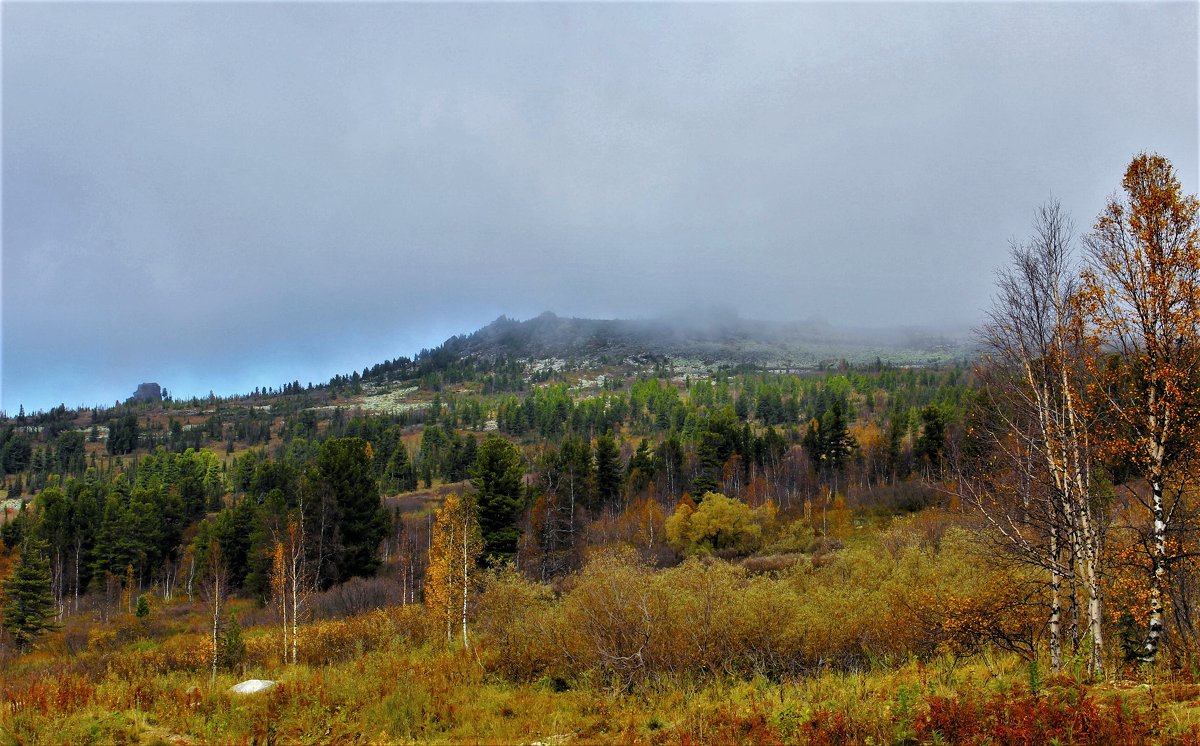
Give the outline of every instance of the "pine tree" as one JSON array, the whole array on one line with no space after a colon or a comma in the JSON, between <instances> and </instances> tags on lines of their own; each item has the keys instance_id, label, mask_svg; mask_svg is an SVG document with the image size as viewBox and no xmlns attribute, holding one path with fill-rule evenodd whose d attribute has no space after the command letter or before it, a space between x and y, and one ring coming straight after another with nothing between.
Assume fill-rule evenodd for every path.
<instances>
[{"instance_id":1,"label":"pine tree","mask_svg":"<svg viewBox=\"0 0 1200 746\"><path fill-rule=\"evenodd\" d=\"M946 424L944 412L935 404L930 404L920 411L920 416L922 428L914 447L914 456L920 460L929 471L936 474L941 467L945 450Z\"/></svg>"},{"instance_id":2,"label":"pine tree","mask_svg":"<svg viewBox=\"0 0 1200 746\"><path fill-rule=\"evenodd\" d=\"M246 650L239 621L235 612L230 612L226 626L220 641L220 654L221 664L229 670L235 670L239 668L245 659Z\"/></svg>"},{"instance_id":3,"label":"pine tree","mask_svg":"<svg viewBox=\"0 0 1200 746\"><path fill-rule=\"evenodd\" d=\"M596 495L600 505L619 509L618 502L621 493L622 471L619 461L620 451L612 435L605 433L598 437L595 447L595 465Z\"/></svg>"},{"instance_id":4,"label":"pine tree","mask_svg":"<svg viewBox=\"0 0 1200 746\"><path fill-rule=\"evenodd\" d=\"M852 451L854 442L849 433L845 413L845 407L841 400L835 399L830 407L822 416L819 427L821 455L824 469L830 472L839 473L843 470Z\"/></svg>"},{"instance_id":5,"label":"pine tree","mask_svg":"<svg viewBox=\"0 0 1200 746\"><path fill-rule=\"evenodd\" d=\"M335 580L345 580L351 577L373 575L379 564L377 549L388 529L388 516L381 502L378 487L371 470L373 451L369 443L361 438L333 438L322 444L316 460L318 488L333 497L333 515L340 540L340 547L334 558Z\"/></svg>"},{"instance_id":6,"label":"pine tree","mask_svg":"<svg viewBox=\"0 0 1200 746\"><path fill-rule=\"evenodd\" d=\"M393 452L385 468L385 480L389 490L397 490L401 492L411 491L417 489L417 475L404 444L400 441Z\"/></svg>"},{"instance_id":7,"label":"pine tree","mask_svg":"<svg viewBox=\"0 0 1200 746\"><path fill-rule=\"evenodd\" d=\"M517 446L498 436L493 436L486 439L479 448L476 462L471 471L471 480L479 512L479 517L486 554L490 557L502 560L509 559L515 554L519 537L516 520L524 504L522 486L524 474L520 451Z\"/></svg>"},{"instance_id":8,"label":"pine tree","mask_svg":"<svg viewBox=\"0 0 1200 746\"><path fill-rule=\"evenodd\" d=\"M14 637L21 649L28 650L36 638L44 632L57 626L54 620L55 610L49 561L46 556L44 543L28 535L22 543L21 556L12 573L4 585L5 603L3 625Z\"/></svg>"}]
</instances>

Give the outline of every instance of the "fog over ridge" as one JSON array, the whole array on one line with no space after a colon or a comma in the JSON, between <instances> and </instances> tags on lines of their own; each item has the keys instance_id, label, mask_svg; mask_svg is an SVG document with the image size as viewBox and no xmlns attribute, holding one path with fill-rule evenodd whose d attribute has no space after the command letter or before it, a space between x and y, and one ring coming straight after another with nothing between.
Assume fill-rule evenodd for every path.
<instances>
[{"instance_id":1,"label":"fog over ridge","mask_svg":"<svg viewBox=\"0 0 1200 746\"><path fill-rule=\"evenodd\" d=\"M181 395L237 392L297 379L317 382L478 329L502 314L528 320L549 309L564 317L643 319L735 317L781 321L823 319L837 329L943 326L962 330L980 320L1010 238L1026 235L1034 208L1053 192L1086 230L1115 188L1131 155L1148 147L1173 159L1187 192L1197 192L1197 20L1189 4L410 5L406 4L4 4L3 8L3 309L2 410L123 400L142 380L157 380Z\"/></svg>"}]
</instances>

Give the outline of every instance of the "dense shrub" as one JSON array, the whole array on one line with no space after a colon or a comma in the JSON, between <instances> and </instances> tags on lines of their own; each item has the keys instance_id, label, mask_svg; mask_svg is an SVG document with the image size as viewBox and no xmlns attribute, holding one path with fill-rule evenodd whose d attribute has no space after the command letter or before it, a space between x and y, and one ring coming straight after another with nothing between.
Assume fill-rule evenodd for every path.
<instances>
[{"instance_id":1,"label":"dense shrub","mask_svg":"<svg viewBox=\"0 0 1200 746\"><path fill-rule=\"evenodd\" d=\"M547 626L550 621L551 594L545 586L528 580L509 566L486 576L483 589L475 605L473 630L491 666L512 680L521 681L531 680L543 674L555 656L553 639Z\"/></svg>"},{"instance_id":2,"label":"dense shrub","mask_svg":"<svg viewBox=\"0 0 1200 746\"><path fill-rule=\"evenodd\" d=\"M744 567L719 560L694 557L671 569L654 570L629 549L600 552L565 583L561 598L555 603L545 588L508 571L491 576L476 606L476 627L495 670L522 681L548 674L566 679L590 671L620 689L660 674L707 677L764 675L773 678L826 668L859 670L875 661L973 652L977 640L1032 642L1038 610L1021 604L1010 577L976 555L970 535L951 528L936 549L912 531L891 537L889 552L877 546L858 546L832 553L821 566L796 561L780 571L753 574Z\"/></svg>"},{"instance_id":3,"label":"dense shrub","mask_svg":"<svg viewBox=\"0 0 1200 746\"><path fill-rule=\"evenodd\" d=\"M755 551L762 544L763 522L774 517L772 509L753 510L744 503L721 494L709 492L704 495L699 505L693 508L689 502L681 502L672 516L666 520L665 526L668 542L675 550L687 556L718 554L722 556L741 556Z\"/></svg>"},{"instance_id":4,"label":"dense shrub","mask_svg":"<svg viewBox=\"0 0 1200 746\"><path fill-rule=\"evenodd\" d=\"M369 578L354 577L314 596L309 602L315 619L336 619L359 614L391 606L399 606L404 602L403 585L394 577L384 575Z\"/></svg>"}]
</instances>

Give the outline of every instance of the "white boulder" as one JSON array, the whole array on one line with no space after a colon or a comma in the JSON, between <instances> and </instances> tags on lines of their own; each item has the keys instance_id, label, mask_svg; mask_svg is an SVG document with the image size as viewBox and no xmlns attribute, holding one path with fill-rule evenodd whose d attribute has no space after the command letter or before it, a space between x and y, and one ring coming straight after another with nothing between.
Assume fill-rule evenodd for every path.
<instances>
[{"instance_id":1,"label":"white boulder","mask_svg":"<svg viewBox=\"0 0 1200 746\"><path fill-rule=\"evenodd\" d=\"M251 694L266 690L274 686L276 682L268 680L251 679L239 683L231 687L229 691L239 694Z\"/></svg>"}]
</instances>

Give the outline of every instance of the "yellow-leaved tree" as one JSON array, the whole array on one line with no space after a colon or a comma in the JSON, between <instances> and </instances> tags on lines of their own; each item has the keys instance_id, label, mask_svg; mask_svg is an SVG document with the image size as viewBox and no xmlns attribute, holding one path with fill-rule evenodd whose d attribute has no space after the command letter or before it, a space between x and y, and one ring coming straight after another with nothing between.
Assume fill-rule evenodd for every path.
<instances>
[{"instance_id":1,"label":"yellow-leaved tree","mask_svg":"<svg viewBox=\"0 0 1200 746\"><path fill-rule=\"evenodd\" d=\"M436 513L432 533L425 587L425 603L435 629L445 630L447 644L452 643L455 621L460 620L464 648L469 646L467 624L470 591L474 581L477 562L483 548L476 504L468 495L451 494Z\"/></svg>"},{"instance_id":2,"label":"yellow-leaved tree","mask_svg":"<svg viewBox=\"0 0 1200 746\"><path fill-rule=\"evenodd\" d=\"M294 665L298 661L300 621L304 614L313 579L309 575L309 566L305 558L305 536L302 510L288 519L285 532L276 539L272 554L271 589L272 601L278 610L281 626L281 648L283 661L288 662L290 649L290 660Z\"/></svg>"},{"instance_id":3,"label":"yellow-leaved tree","mask_svg":"<svg viewBox=\"0 0 1200 746\"><path fill-rule=\"evenodd\" d=\"M689 501L681 501L674 514L666 521L665 528L668 543L675 549L685 555L725 554L732 556L750 554L761 545L764 522L774 517L774 505L769 503L755 511L742 502L718 493L709 492L704 495L699 505L693 509Z\"/></svg>"}]
</instances>

